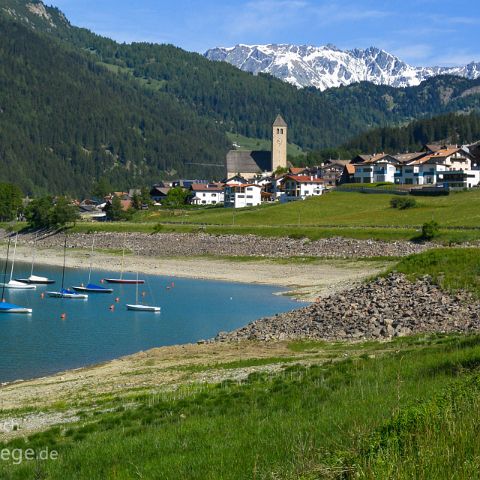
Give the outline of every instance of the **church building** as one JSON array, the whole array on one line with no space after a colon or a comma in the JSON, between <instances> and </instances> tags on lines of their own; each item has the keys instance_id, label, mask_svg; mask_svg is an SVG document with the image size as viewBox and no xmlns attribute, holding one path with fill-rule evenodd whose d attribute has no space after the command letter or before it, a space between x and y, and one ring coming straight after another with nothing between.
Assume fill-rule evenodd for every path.
<instances>
[{"instance_id":1,"label":"church building","mask_svg":"<svg viewBox=\"0 0 480 480\"><path fill-rule=\"evenodd\" d=\"M275 172L278 167L287 168L287 133L288 127L282 116L278 114L272 126L272 147L271 151L253 151L231 150L227 153L226 160L226 167L227 179L239 174L245 178L250 178L266 172L270 173Z\"/></svg>"}]
</instances>

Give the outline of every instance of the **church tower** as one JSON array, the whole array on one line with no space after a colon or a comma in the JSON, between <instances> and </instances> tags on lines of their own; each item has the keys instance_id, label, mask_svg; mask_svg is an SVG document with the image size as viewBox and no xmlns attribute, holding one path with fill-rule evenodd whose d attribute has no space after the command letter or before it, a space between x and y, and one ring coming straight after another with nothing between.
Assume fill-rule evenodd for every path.
<instances>
[{"instance_id":1,"label":"church tower","mask_svg":"<svg viewBox=\"0 0 480 480\"><path fill-rule=\"evenodd\" d=\"M281 115L277 115L277 116L273 124L272 145L272 169L273 173L278 167L287 168L287 125L285 121Z\"/></svg>"}]
</instances>

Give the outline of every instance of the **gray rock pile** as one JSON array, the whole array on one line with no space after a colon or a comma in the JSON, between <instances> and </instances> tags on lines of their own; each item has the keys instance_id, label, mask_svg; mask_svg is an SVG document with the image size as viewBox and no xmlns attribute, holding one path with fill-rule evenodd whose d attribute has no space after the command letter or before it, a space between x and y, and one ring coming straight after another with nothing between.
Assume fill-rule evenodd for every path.
<instances>
[{"instance_id":1,"label":"gray rock pile","mask_svg":"<svg viewBox=\"0 0 480 480\"><path fill-rule=\"evenodd\" d=\"M216 336L215 341L232 341L245 339L268 340L279 340L301 338L332 340L382 339L419 333L434 332L463 332L480 330L480 303L466 293L451 295L441 290L426 276L412 283L402 274L393 273L389 275L340 293L320 299L315 303L300 309L255 321L244 327L230 333L221 333Z\"/></svg>"},{"instance_id":2,"label":"gray rock pile","mask_svg":"<svg viewBox=\"0 0 480 480\"><path fill-rule=\"evenodd\" d=\"M151 256L195 256L199 255L232 256L256 256L275 257L310 256L342 258L349 258L353 257L362 258L376 256L403 256L424 251L432 246L428 244L417 244L406 241L389 242L370 240L360 240L344 238L329 238L312 241L305 239L297 239L282 237L261 237L253 235L214 235L202 233L164 233L156 234L134 233L99 232L95 234L95 245L97 249L122 249L125 243L125 248L137 254ZM68 247L90 249L92 241L92 234L77 234L68 235ZM60 235L44 235L38 238L38 247L63 247L64 237ZM34 236L30 234L20 236L19 242L33 244ZM3 238L7 233L3 232Z\"/></svg>"}]
</instances>

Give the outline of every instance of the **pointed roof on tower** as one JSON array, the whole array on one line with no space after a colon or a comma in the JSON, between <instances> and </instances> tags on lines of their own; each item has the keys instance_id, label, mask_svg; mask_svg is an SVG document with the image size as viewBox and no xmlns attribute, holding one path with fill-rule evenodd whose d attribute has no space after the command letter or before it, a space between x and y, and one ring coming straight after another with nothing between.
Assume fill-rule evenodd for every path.
<instances>
[{"instance_id":1,"label":"pointed roof on tower","mask_svg":"<svg viewBox=\"0 0 480 480\"><path fill-rule=\"evenodd\" d=\"M287 124L280 114L278 114L273 124L274 127L287 127Z\"/></svg>"}]
</instances>

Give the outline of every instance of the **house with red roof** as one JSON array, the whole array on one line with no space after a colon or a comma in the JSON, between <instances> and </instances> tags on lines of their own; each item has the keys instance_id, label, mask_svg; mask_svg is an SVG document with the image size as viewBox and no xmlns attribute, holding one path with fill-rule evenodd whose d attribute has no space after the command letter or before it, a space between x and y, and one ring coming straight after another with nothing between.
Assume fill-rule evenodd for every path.
<instances>
[{"instance_id":1,"label":"house with red roof","mask_svg":"<svg viewBox=\"0 0 480 480\"><path fill-rule=\"evenodd\" d=\"M223 184L219 183L210 183L206 184L202 183L193 183L190 188L192 195L190 203L194 205L215 205L224 202L224 188Z\"/></svg>"},{"instance_id":2,"label":"house with red roof","mask_svg":"<svg viewBox=\"0 0 480 480\"><path fill-rule=\"evenodd\" d=\"M308 197L321 195L325 189L324 181L322 179L307 175L298 175L288 174L278 181L279 194L279 198L282 203L291 201L302 200Z\"/></svg>"}]
</instances>

